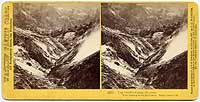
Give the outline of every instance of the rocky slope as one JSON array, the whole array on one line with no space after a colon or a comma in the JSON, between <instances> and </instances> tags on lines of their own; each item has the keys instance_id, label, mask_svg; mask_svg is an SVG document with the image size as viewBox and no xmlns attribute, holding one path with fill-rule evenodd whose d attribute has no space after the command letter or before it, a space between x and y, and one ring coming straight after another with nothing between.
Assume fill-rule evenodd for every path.
<instances>
[{"instance_id":1,"label":"rocky slope","mask_svg":"<svg viewBox=\"0 0 200 102\"><path fill-rule=\"evenodd\" d=\"M137 37L127 37L121 36L124 34L110 30L103 28L102 32L103 36L102 45L103 78L103 87L106 88L187 88L187 51L183 46L181 51L178 49L171 49L170 45L171 46L181 46L176 43L172 42L176 42L176 35L170 39L166 40L160 47L156 49L149 43L145 40L137 40L136 41ZM171 84L176 81L181 83L178 84ZM170 49L177 53L170 53ZM179 35L177 35L178 38L181 35L179 31ZM182 55L181 52L185 52ZM179 64L183 62L185 64ZM176 51L179 50L180 52ZM188 33L183 33L186 34Z\"/></svg>"},{"instance_id":2,"label":"rocky slope","mask_svg":"<svg viewBox=\"0 0 200 102\"><path fill-rule=\"evenodd\" d=\"M39 35L28 30L23 30L19 28L15 27L14 31L15 41L14 39L15 71L15 88L82 88L99 88L100 76L100 67L99 60L100 56L99 49L100 41L93 44L99 48L89 49L91 42L86 42L94 38L90 36L96 37L100 36L100 32L96 29L99 29L99 25L84 34L80 36L79 40L77 40L76 45L72 47L69 51L59 42L54 38L46 36ZM20 85L22 81L27 83ZM33 82L38 80L38 83ZM26 76L30 76L27 79Z\"/></svg>"}]
</instances>

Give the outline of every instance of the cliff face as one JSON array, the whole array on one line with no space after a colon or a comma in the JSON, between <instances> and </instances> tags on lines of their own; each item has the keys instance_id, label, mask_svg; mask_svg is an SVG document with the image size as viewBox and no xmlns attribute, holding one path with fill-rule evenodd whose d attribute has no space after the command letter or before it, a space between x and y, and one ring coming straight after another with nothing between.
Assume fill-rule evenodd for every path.
<instances>
[{"instance_id":1,"label":"cliff face","mask_svg":"<svg viewBox=\"0 0 200 102\"><path fill-rule=\"evenodd\" d=\"M156 64L153 64L149 66L144 69L139 71L136 76L138 76L148 78L148 81L146 83L147 85L151 85L155 88L168 89L176 88L174 89L186 89L187 87L187 51L184 52L168 61Z\"/></svg>"},{"instance_id":2,"label":"cliff face","mask_svg":"<svg viewBox=\"0 0 200 102\"><path fill-rule=\"evenodd\" d=\"M55 83L59 86L63 86L67 88L83 89L87 88L88 89L96 89L100 87L100 83L99 85L100 79L100 65L99 61L100 55L99 51L79 62L73 63L64 63L58 66L56 66L52 69L48 75L48 76L50 79L55 78L59 80L59 81L54 80Z\"/></svg>"}]
</instances>

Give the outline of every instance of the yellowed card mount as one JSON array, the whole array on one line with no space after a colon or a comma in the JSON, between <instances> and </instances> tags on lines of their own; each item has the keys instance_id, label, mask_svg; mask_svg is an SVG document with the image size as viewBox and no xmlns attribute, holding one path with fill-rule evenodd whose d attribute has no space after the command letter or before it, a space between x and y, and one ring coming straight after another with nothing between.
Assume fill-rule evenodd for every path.
<instances>
[{"instance_id":1,"label":"yellowed card mount","mask_svg":"<svg viewBox=\"0 0 200 102\"><path fill-rule=\"evenodd\" d=\"M192 2L118 2L39 2L5 2L2 7L2 93L4 98L16 100L21 99L27 100L31 99L35 100L39 99L66 100L193 100L197 98L198 94L198 5Z\"/></svg>"}]
</instances>

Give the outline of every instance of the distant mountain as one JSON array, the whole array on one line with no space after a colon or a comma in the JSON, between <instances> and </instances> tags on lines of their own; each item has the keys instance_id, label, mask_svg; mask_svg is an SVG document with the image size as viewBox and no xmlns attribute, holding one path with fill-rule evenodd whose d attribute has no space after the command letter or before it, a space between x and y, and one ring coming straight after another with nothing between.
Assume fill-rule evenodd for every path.
<instances>
[{"instance_id":1,"label":"distant mountain","mask_svg":"<svg viewBox=\"0 0 200 102\"><path fill-rule=\"evenodd\" d=\"M179 5L175 5L174 3L172 7L171 4L160 5L146 4L114 4L110 3L112 4L102 4L102 20L101 20L103 25L112 29L116 29L129 34L133 35L137 35L145 37L154 33L158 31L158 30L162 30L161 28L174 23L175 22L183 22L181 21L187 22L187 18L183 16L186 15L187 15L187 9L185 9L185 7L177 9L175 13L174 8L179 7L181 6ZM149 34L145 32L149 30Z\"/></svg>"},{"instance_id":2,"label":"distant mountain","mask_svg":"<svg viewBox=\"0 0 200 102\"><path fill-rule=\"evenodd\" d=\"M98 22L99 18L99 12L98 7L91 6L94 8L87 9L85 8L88 8L83 5L80 5L80 8L84 9L83 10L76 8L68 8L67 5L58 7L56 7L60 4L45 4L35 3L37 4L30 3L32 4L26 3L15 3L14 6L14 25L22 29L30 30L37 33L45 35L50 35L50 33L56 33L53 31L59 30L63 30L74 29L75 26L78 26L83 24L87 24L90 22ZM77 5L71 5L72 7Z\"/></svg>"}]
</instances>

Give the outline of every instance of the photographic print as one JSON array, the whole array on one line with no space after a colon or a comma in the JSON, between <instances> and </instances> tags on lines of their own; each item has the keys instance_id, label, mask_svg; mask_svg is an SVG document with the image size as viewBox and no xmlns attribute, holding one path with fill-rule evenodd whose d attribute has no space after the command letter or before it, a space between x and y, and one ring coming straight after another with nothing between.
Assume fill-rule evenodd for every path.
<instances>
[{"instance_id":1,"label":"photographic print","mask_svg":"<svg viewBox=\"0 0 200 102\"><path fill-rule=\"evenodd\" d=\"M137 89L187 89L187 56L188 46L187 41L188 37L187 20L188 7L187 3L103 3L101 12L102 34L102 47L101 45L102 53L102 85L103 89L130 89L128 88Z\"/></svg>"},{"instance_id":2,"label":"photographic print","mask_svg":"<svg viewBox=\"0 0 200 102\"><path fill-rule=\"evenodd\" d=\"M14 40L14 89L55 89L59 88L66 89L99 89L100 87L100 22L100 3L15 3L13 6L13 24L14 32L13 30Z\"/></svg>"},{"instance_id":3,"label":"photographic print","mask_svg":"<svg viewBox=\"0 0 200 102\"><path fill-rule=\"evenodd\" d=\"M122 1L119 2L115 1L110 2L102 1L91 2L87 1L56 1L4 2L2 5L2 59L2 98L10 100L109 100L195 100L198 96L198 88L199 84L198 79L198 51L198 18L198 6L196 2L172 2L168 1L160 2L151 2L147 0L138 2L133 0L128 2Z\"/></svg>"}]
</instances>

